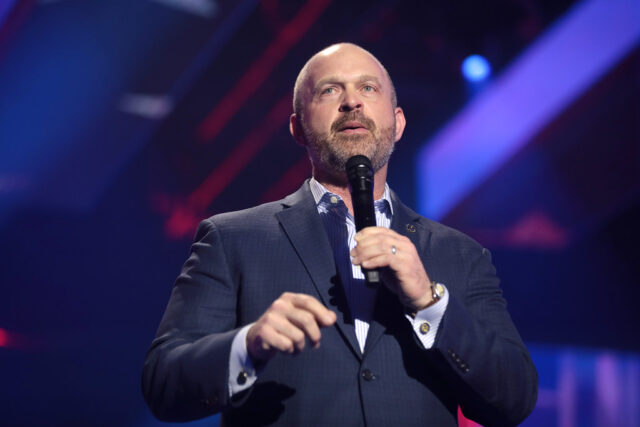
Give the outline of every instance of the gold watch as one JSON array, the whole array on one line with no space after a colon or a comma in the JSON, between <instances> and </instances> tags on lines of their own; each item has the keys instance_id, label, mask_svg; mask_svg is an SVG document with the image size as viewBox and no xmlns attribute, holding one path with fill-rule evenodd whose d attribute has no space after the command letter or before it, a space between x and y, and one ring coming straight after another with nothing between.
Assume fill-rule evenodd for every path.
<instances>
[{"instance_id":1,"label":"gold watch","mask_svg":"<svg viewBox=\"0 0 640 427\"><path fill-rule=\"evenodd\" d=\"M437 282L432 282L431 286L432 292L432 296L433 300L432 304L440 300L444 295L445 291L444 287L441 283Z\"/></svg>"},{"instance_id":2,"label":"gold watch","mask_svg":"<svg viewBox=\"0 0 640 427\"><path fill-rule=\"evenodd\" d=\"M431 282L432 300L427 306L421 308L421 310L425 309L431 306L437 302L444 297L445 290L443 284L433 281ZM414 318L417 314L417 312L408 309L407 314Z\"/></svg>"}]
</instances>

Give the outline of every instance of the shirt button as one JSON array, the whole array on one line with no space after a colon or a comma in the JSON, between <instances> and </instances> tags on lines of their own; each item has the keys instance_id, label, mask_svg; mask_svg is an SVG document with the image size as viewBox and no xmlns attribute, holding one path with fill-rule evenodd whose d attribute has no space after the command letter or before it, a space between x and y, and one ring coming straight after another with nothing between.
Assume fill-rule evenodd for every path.
<instances>
[{"instance_id":1,"label":"shirt button","mask_svg":"<svg viewBox=\"0 0 640 427\"><path fill-rule=\"evenodd\" d=\"M238 374L237 381L237 382L239 385L243 385L247 382L248 376L248 375L246 372L242 371Z\"/></svg>"},{"instance_id":2,"label":"shirt button","mask_svg":"<svg viewBox=\"0 0 640 427\"><path fill-rule=\"evenodd\" d=\"M331 203L335 204L338 203L338 198L335 196L331 196L330 199Z\"/></svg>"},{"instance_id":3,"label":"shirt button","mask_svg":"<svg viewBox=\"0 0 640 427\"><path fill-rule=\"evenodd\" d=\"M421 322L419 329L420 331L423 335L428 333L430 329L430 326L428 322L423 322L422 324Z\"/></svg>"},{"instance_id":4,"label":"shirt button","mask_svg":"<svg viewBox=\"0 0 640 427\"><path fill-rule=\"evenodd\" d=\"M368 369L364 369L362 372L362 377L367 381L371 381L375 379L375 375Z\"/></svg>"}]
</instances>

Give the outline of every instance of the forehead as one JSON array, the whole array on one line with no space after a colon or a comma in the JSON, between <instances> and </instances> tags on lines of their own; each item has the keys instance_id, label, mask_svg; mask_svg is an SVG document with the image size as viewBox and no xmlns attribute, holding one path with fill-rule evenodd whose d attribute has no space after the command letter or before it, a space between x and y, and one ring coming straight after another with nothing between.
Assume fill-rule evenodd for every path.
<instances>
[{"instance_id":1,"label":"forehead","mask_svg":"<svg viewBox=\"0 0 640 427\"><path fill-rule=\"evenodd\" d=\"M317 54L310 62L307 69L307 88L313 88L320 81L326 79L335 79L347 81L353 81L357 80L363 76L372 76L387 85L385 74L379 62L370 54L364 50L352 47L341 47L339 48L331 47Z\"/></svg>"}]
</instances>

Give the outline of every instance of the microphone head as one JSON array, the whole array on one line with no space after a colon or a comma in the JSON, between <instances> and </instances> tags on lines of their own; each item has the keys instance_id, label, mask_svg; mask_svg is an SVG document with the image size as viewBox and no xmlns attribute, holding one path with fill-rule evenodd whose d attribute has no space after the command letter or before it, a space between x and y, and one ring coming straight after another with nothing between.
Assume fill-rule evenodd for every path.
<instances>
[{"instance_id":1,"label":"microphone head","mask_svg":"<svg viewBox=\"0 0 640 427\"><path fill-rule=\"evenodd\" d=\"M373 189L373 169L370 161L365 155L355 155L348 159L345 166L346 170L347 178L351 192L356 191L363 191L372 193Z\"/></svg>"},{"instance_id":2,"label":"microphone head","mask_svg":"<svg viewBox=\"0 0 640 427\"><path fill-rule=\"evenodd\" d=\"M372 172L372 166L370 160L366 156L362 155L356 155L349 158L345 164L345 168L348 174L354 169L371 170Z\"/></svg>"}]
</instances>

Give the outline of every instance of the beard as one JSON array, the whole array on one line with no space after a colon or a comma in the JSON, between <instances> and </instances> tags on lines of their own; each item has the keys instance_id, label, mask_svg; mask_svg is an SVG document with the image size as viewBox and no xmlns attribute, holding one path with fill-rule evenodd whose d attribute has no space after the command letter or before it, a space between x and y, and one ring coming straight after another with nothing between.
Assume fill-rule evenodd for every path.
<instances>
[{"instance_id":1,"label":"beard","mask_svg":"<svg viewBox=\"0 0 640 427\"><path fill-rule=\"evenodd\" d=\"M392 125L386 128L378 129L374 121L356 110L344 114L333 122L329 132L315 132L308 128L304 120L301 121L303 133L314 170L319 169L326 174L346 179L345 170L346 163L349 158L356 155L363 155L370 159L375 173L388 163L394 147L396 128L394 120ZM358 121L370 132L366 134L345 134L339 133L348 121Z\"/></svg>"}]
</instances>

